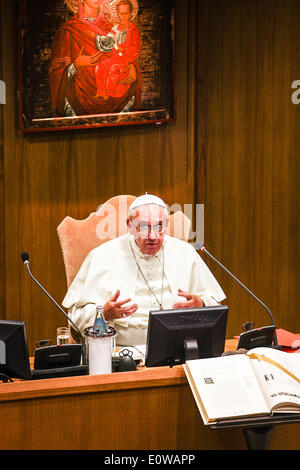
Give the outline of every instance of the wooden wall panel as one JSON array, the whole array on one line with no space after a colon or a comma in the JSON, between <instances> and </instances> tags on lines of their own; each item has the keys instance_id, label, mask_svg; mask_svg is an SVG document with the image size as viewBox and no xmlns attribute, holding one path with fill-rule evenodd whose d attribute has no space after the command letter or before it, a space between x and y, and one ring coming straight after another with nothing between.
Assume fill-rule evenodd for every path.
<instances>
[{"instance_id":1,"label":"wooden wall panel","mask_svg":"<svg viewBox=\"0 0 300 470\"><path fill-rule=\"evenodd\" d=\"M203 23L207 32L205 58L207 67L198 71L206 85L207 97L206 213L205 228L207 248L261 299L271 309L277 326L299 332L300 324L297 311L299 274L299 195L296 182L299 158L298 153L300 129L300 108L291 103L291 83L299 77L299 1L262 1L214 0L202 3L203 15L199 17L199 32ZM208 261L227 293L230 312L228 334L239 334L242 323L253 319L258 327L269 323L268 313L222 271Z\"/></svg>"},{"instance_id":2,"label":"wooden wall panel","mask_svg":"<svg viewBox=\"0 0 300 470\"><path fill-rule=\"evenodd\" d=\"M5 254L5 243L4 228L5 224L4 209L4 132L3 113L4 103L1 104L1 99L0 102L0 225L1 229L0 236L0 311L5 312L5 260L4 262ZM0 80L3 80L3 71L1 57L0 60ZM0 33L0 52L2 49L3 40ZM1 9L1 3L0 5L0 23L1 21L2 14Z\"/></svg>"},{"instance_id":3,"label":"wooden wall panel","mask_svg":"<svg viewBox=\"0 0 300 470\"><path fill-rule=\"evenodd\" d=\"M171 205L176 202L181 205L194 202L194 123L192 110L195 106L193 87L187 82L193 74L193 39L194 29L189 30L190 9L180 4L180 14L176 16L176 52L178 65L176 75L177 91L177 120L166 125L136 126L72 132L21 135L18 130L18 116L16 92L18 88L17 43L17 16L16 1L2 2L2 36L5 40L2 59L5 79L8 85L8 103L4 111L5 239L5 251L6 273L5 282L6 304L5 318L25 320L31 349L37 340L45 337L55 339L55 328L65 322L63 317L29 278L19 256L22 251L29 251L31 271L60 303L65 295L66 285L62 256L56 233L56 227L66 215L81 219L86 217L107 199L117 194L141 194L147 191L159 194Z\"/></svg>"}]
</instances>

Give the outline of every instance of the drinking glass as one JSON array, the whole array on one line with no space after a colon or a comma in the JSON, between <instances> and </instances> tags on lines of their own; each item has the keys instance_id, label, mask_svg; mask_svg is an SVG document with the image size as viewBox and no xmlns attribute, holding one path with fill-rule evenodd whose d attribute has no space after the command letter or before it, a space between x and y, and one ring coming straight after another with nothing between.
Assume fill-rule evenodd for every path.
<instances>
[{"instance_id":1,"label":"drinking glass","mask_svg":"<svg viewBox=\"0 0 300 470\"><path fill-rule=\"evenodd\" d=\"M61 345L68 344L70 339L70 331L69 327L61 327L57 328L57 345Z\"/></svg>"}]
</instances>

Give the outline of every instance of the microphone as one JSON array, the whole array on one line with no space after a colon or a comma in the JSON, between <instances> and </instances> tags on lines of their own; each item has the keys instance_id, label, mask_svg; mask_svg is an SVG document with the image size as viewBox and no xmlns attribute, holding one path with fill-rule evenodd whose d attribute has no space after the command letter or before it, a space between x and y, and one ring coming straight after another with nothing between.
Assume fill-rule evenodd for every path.
<instances>
[{"instance_id":1,"label":"microphone","mask_svg":"<svg viewBox=\"0 0 300 470\"><path fill-rule=\"evenodd\" d=\"M82 359L83 365L87 365L86 345L82 334L77 326L67 314L60 306L44 288L37 280L32 274L29 267L29 256L27 252L23 252L21 255L22 260L25 265L30 276L34 281L40 288L50 299L55 305L63 314L76 330L79 334L81 339L82 347Z\"/></svg>"},{"instance_id":2,"label":"microphone","mask_svg":"<svg viewBox=\"0 0 300 470\"><path fill-rule=\"evenodd\" d=\"M207 250L203 244L199 251L206 253L204 254L206 254L215 262L241 286L244 289L264 308L266 309L270 317L272 325L274 328L274 345L277 346L277 340L274 321L273 316L269 308L249 289L235 276Z\"/></svg>"}]
</instances>

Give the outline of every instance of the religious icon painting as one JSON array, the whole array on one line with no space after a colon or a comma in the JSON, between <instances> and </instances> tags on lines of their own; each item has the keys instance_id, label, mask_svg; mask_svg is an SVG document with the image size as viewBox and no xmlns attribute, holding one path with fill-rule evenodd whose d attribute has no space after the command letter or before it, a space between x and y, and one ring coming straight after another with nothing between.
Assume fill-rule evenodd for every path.
<instances>
[{"instance_id":1,"label":"religious icon painting","mask_svg":"<svg viewBox=\"0 0 300 470\"><path fill-rule=\"evenodd\" d=\"M173 0L19 0L20 74L20 128L24 133L152 123L167 122L175 119L174 50L174 9Z\"/></svg>"}]
</instances>

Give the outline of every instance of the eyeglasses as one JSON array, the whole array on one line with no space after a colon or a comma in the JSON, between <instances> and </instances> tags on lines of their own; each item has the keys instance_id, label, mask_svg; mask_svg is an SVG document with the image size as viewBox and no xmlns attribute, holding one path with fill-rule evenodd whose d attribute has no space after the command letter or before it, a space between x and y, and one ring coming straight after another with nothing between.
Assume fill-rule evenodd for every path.
<instances>
[{"instance_id":1,"label":"eyeglasses","mask_svg":"<svg viewBox=\"0 0 300 470\"><path fill-rule=\"evenodd\" d=\"M164 228L164 224L163 223L159 223L153 226L149 225L145 223L141 223L136 225L134 223L133 225L136 230L137 231L144 234L148 234L153 230L154 232L159 234L163 232Z\"/></svg>"}]
</instances>

